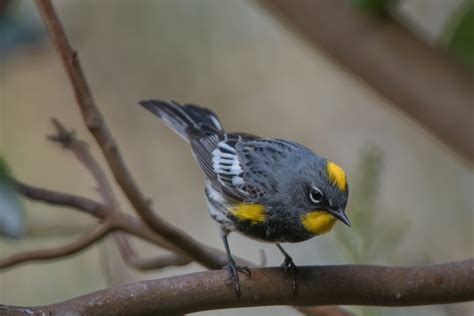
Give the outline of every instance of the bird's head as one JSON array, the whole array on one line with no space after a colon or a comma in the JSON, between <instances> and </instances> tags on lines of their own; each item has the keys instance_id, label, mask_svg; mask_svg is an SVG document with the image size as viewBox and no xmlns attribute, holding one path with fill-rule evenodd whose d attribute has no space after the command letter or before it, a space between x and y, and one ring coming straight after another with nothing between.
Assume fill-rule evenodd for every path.
<instances>
[{"instance_id":1,"label":"bird's head","mask_svg":"<svg viewBox=\"0 0 474 316\"><path fill-rule=\"evenodd\" d=\"M306 230L314 234L318 235L329 231L338 220L350 227L351 225L345 210L347 204L349 188L344 170L338 165L331 161L317 157L317 159L311 159L311 162L303 164L300 170L300 181L297 189L300 201L300 209L304 210L300 216L301 222Z\"/></svg>"}]
</instances>

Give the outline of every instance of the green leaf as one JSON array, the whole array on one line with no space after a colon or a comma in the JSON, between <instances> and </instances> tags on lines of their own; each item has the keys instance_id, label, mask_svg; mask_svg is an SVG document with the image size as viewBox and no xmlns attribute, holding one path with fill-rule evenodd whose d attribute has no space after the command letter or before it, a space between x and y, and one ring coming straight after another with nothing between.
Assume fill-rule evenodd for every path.
<instances>
[{"instance_id":1,"label":"green leaf","mask_svg":"<svg viewBox=\"0 0 474 316\"><path fill-rule=\"evenodd\" d=\"M395 0L352 0L355 6L356 6L364 10L374 14L381 14L387 12L389 8L393 5L394 1Z\"/></svg>"},{"instance_id":2,"label":"green leaf","mask_svg":"<svg viewBox=\"0 0 474 316\"><path fill-rule=\"evenodd\" d=\"M445 31L445 40L449 49L463 61L469 65L474 67L474 1L466 1L466 4L462 6L458 14L455 14L451 19Z\"/></svg>"},{"instance_id":3,"label":"green leaf","mask_svg":"<svg viewBox=\"0 0 474 316\"><path fill-rule=\"evenodd\" d=\"M5 159L1 156L0 157L0 179L5 178L11 178L12 174L11 170L8 166Z\"/></svg>"},{"instance_id":4,"label":"green leaf","mask_svg":"<svg viewBox=\"0 0 474 316\"><path fill-rule=\"evenodd\" d=\"M20 238L24 232L24 215L22 205L14 186L12 173L5 159L0 155L0 235L2 235L11 238Z\"/></svg>"}]
</instances>

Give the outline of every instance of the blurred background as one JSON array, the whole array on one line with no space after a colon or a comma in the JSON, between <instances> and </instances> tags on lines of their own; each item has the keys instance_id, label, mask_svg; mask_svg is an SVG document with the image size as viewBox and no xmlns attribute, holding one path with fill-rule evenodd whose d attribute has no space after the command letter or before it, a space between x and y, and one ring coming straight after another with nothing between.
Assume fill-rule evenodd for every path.
<instances>
[{"instance_id":1,"label":"blurred background","mask_svg":"<svg viewBox=\"0 0 474 316\"><path fill-rule=\"evenodd\" d=\"M406 115L393 107L374 90L348 73L299 35L291 31L263 7L252 1L229 0L85 1L54 1L71 43L77 50L93 93L135 177L161 216L202 242L223 249L215 225L208 216L203 191L203 177L189 151L188 145L151 115L136 105L138 100L149 98L171 99L210 107L217 113L226 129L297 141L343 166L352 188L348 209L354 229L340 226L330 234L285 247L299 265L359 263L401 265L436 263L465 259L474 255L474 177L470 165ZM46 135L54 132L50 120L53 115L91 144L92 151L103 161L97 147L85 129L62 65L45 32L33 1L0 1L0 154L5 162L2 168L26 183L87 196L98 199L93 180L71 153L46 140ZM135 280L157 278L204 270L197 264L145 273L134 271L124 264L112 239L107 239L74 256L49 262L31 263L0 271L0 304L41 305L60 301L92 291ZM0 187L0 219L4 236L0 240L0 256L6 256L22 250L59 245L74 239L94 225L94 219L74 211L16 199L13 193ZM393 3L390 11L424 41L447 50L468 68L472 67L473 43L453 38L460 32L471 40L474 21L472 0L401 0ZM403 308L347 307L358 315L473 315L473 303L451 305ZM277 248L232 234L229 243L234 254L260 263L263 250L267 265L277 266L283 261ZM225 311L225 315L299 315L290 307L264 307ZM142 255L151 256L161 252L155 247L133 240ZM381 1L352 1L354 6L370 6ZM223 311L209 311L198 315L221 315ZM123 209L131 209L126 200L121 199Z\"/></svg>"}]
</instances>

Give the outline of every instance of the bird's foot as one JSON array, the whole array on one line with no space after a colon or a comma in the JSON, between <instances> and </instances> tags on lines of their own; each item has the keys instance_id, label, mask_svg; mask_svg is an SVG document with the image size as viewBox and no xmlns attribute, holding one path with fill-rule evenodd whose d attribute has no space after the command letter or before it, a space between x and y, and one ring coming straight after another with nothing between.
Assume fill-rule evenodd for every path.
<instances>
[{"instance_id":1,"label":"bird's foot","mask_svg":"<svg viewBox=\"0 0 474 316\"><path fill-rule=\"evenodd\" d=\"M249 278L251 275L251 270L246 266L242 266L236 265L234 261L230 261L228 265L224 266L225 269L227 269L229 275L229 279L226 280L226 284L231 282L234 284L235 290L237 297L240 297L240 284L238 272L240 272L245 273Z\"/></svg>"},{"instance_id":2,"label":"bird's foot","mask_svg":"<svg viewBox=\"0 0 474 316\"><path fill-rule=\"evenodd\" d=\"M281 266L284 270L286 272L290 273L293 279L293 295L297 295L297 275L300 271L298 267L295 264L290 256L285 256L284 262L283 262Z\"/></svg>"}]
</instances>

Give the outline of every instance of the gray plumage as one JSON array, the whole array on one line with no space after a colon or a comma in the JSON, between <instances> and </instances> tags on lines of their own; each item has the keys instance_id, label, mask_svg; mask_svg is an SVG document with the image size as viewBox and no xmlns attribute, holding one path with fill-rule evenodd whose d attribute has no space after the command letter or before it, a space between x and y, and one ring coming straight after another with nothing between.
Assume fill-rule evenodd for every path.
<instances>
[{"instance_id":1,"label":"gray plumage","mask_svg":"<svg viewBox=\"0 0 474 316\"><path fill-rule=\"evenodd\" d=\"M225 230L237 230L251 237L270 242L298 242L314 236L303 227L300 220L301 215L317 208L332 210L340 210L345 208L349 191L341 192L331 184L324 167L327 160L315 154L304 146L294 142L279 139L263 138L243 133L226 133L216 115L208 109L189 104L181 105L175 102L166 102L157 100L141 101L141 105L160 117L163 121L191 144L193 154L209 180L206 185L208 199L211 205L222 213L220 217L221 224L227 216L229 222L223 225ZM265 205L265 223L256 223L238 222L227 209L236 202L257 203ZM320 189L324 195L324 200L317 206L307 197L314 186ZM222 195L222 200L216 199L216 194ZM214 219L218 217L211 212Z\"/></svg>"}]
</instances>

